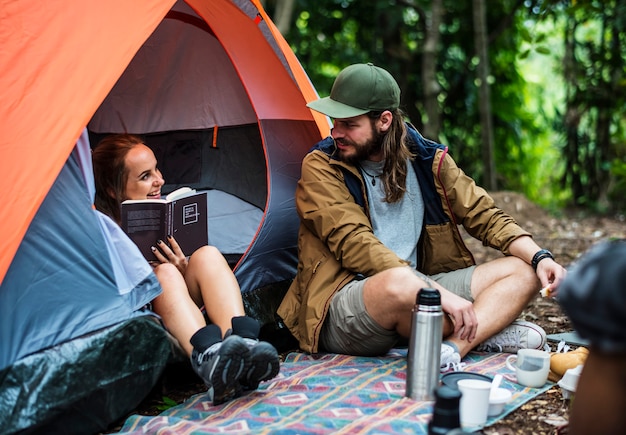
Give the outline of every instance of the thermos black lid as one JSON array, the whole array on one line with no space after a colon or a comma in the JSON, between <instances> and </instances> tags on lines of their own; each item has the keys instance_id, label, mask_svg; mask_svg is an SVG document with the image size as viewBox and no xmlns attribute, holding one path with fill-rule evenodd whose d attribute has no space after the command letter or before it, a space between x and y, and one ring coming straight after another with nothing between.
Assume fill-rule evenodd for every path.
<instances>
[{"instance_id":1,"label":"thermos black lid","mask_svg":"<svg viewBox=\"0 0 626 435\"><path fill-rule=\"evenodd\" d=\"M417 300L417 304L419 305L434 306L441 305L441 298L440 293L437 289L431 288L423 288L418 291Z\"/></svg>"},{"instance_id":2,"label":"thermos black lid","mask_svg":"<svg viewBox=\"0 0 626 435\"><path fill-rule=\"evenodd\" d=\"M460 429L460 416L459 409L461 393L458 389L454 389L445 385L443 385L435 389L434 393L435 397L435 401L432 418L428 425L429 435L447 435L460 432L451 432L456 429ZM461 431L460 433L465 433Z\"/></svg>"},{"instance_id":3,"label":"thermos black lid","mask_svg":"<svg viewBox=\"0 0 626 435\"><path fill-rule=\"evenodd\" d=\"M452 388L446 385L442 385L435 389L434 396L435 394L437 408L441 409L445 409L458 410L459 402L461 397L461 393L459 389Z\"/></svg>"}]
</instances>

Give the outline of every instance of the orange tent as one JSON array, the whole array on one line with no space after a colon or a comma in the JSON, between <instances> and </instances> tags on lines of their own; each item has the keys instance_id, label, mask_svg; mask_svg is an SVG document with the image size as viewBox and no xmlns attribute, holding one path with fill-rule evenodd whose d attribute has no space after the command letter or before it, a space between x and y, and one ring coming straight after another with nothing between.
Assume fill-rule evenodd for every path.
<instances>
[{"instance_id":1,"label":"orange tent","mask_svg":"<svg viewBox=\"0 0 626 435\"><path fill-rule=\"evenodd\" d=\"M0 280L4 277L32 219L92 115L141 45L156 27L173 4L172 0L137 1L113 0L105 2L90 2L88 7L80 1L63 1L52 4L31 0L16 1L2 0L0 19L0 78L3 84L0 88L0 156L0 193L0 201L3 205L0 209L0 236L4 247L0 252Z\"/></svg>"},{"instance_id":2,"label":"orange tent","mask_svg":"<svg viewBox=\"0 0 626 435\"><path fill-rule=\"evenodd\" d=\"M154 385L171 356L167 335L139 309L161 290L150 268L145 272L124 264L111 235L120 228L111 229L92 207L90 148L101 135L124 131L143 135L163 149L178 141L195 144L202 137L196 160L210 167L191 171L199 188L217 191L252 204L263 215L254 224L252 239L237 255L234 269L244 292L288 276L296 267L297 216L292 201L302 157L312 145L330 131L327 119L305 108L317 96L302 67L257 0L59 0L51 2L31 0L0 0L0 203L0 311L0 433L48 428L79 433L95 432L131 410ZM184 171L173 170L168 176L171 183L187 183ZM253 160L259 161L261 169L252 167Z\"/></svg>"},{"instance_id":3,"label":"orange tent","mask_svg":"<svg viewBox=\"0 0 626 435\"><path fill-rule=\"evenodd\" d=\"M109 0L105 2L69 0L46 2L34 0L0 0L0 78L3 84L0 88L0 168L0 204L0 240L4 241L0 254L0 283L3 278L33 217L84 128L133 57L173 6L175 0ZM231 41L255 41L243 32L250 26L238 26L234 20L245 18L233 2L188 0L187 4L203 17L210 17L214 23L221 23L220 38ZM308 102L317 97L298 61L256 0L238 3L251 3L257 8L285 54L300 90ZM271 70L258 69L259 89L265 91L257 97L268 102L261 109L268 112L260 115L273 116L271 100L288 97L288 92L271 75ZM232 62L263 65L256 56L262 56L267 50L255 51L248 50ZM319 116L315 115L321 131L328 131L327 122Z\"/></svg>"}]
</instances>

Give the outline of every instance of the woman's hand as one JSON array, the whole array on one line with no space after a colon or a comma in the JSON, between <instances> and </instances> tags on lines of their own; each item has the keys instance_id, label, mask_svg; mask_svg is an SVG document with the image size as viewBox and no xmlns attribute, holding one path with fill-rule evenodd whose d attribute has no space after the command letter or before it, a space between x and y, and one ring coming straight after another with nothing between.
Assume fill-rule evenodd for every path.
<instances>
[{"instance_id":1,"label":"woman's hand","mask_svg":"<svg viewBox=\"0 0 626 435\"><path fill-rule=\"evenodd\" d=\"M185 256L176 240L172 236L168 236L169 247L164 241L160 240L157 243L158 248L153 246L152 251L160 263L171 263L176 266L179 271L184 275L188 264L187 256Z\"/></svg>"}]
</instances>

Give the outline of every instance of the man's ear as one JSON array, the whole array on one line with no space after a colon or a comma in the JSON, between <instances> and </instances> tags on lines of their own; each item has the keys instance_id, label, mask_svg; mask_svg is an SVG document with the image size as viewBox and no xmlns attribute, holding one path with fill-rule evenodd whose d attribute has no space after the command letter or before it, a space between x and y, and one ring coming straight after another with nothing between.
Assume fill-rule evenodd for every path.
<instances>
[{"instance_id":1,"label":"man's ear","mask_svg":"<svg viewBox=\"0 0 626 435\"><path fill-rule=\"evenodd\" d=\"M390 127L392 123L393 118L393 114L388 110L384 110L378 119L380 130L381 131L387 131Z\"/></svg>"}]
</instances>

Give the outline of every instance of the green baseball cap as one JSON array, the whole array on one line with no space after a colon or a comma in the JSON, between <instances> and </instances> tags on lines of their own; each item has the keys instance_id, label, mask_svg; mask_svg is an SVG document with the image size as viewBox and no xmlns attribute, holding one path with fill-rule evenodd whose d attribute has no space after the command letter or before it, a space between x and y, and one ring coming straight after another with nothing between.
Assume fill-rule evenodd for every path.
<instances>
[{"instance_id":1,"label":"green baseball cap","mask_svg":"<svg viewBox=\"0 0 626 435\"><path fill-rule=\"evenodd\" d=\"M333 118L349 118L365 114L372 111L396 110L400 103L400 89L397 83L390 73L385 70L370 63L365 64L354 64L343 69L336 78L332 87L330 96L308 103L307 107Z\"/></svg>"}]
</instances>

